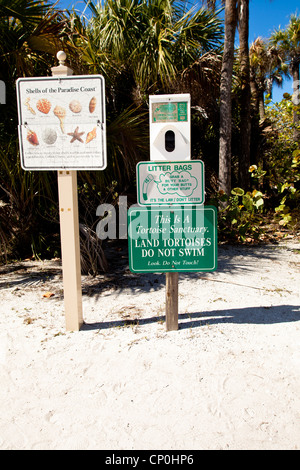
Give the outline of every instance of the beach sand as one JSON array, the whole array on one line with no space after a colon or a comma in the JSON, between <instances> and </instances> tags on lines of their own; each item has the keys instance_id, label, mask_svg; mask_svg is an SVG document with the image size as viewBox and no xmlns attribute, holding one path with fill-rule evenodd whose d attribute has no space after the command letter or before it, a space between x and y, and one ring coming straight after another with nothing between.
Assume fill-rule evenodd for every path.
<instances>
[{"instance_id":1,"label":"beach sand","mask_svg":"<svg viewBox=\"0 0 300 470\"><path fill-rule=\"evenodd\" d=\"M261 450L300 449L300 242L291 238L276 245L252 246L219 246L218 271L207 273L184 273L179 275L179 331L166 332L165 323L165 274L132 274L128 268L125 246L115 247L117 260L110 272L96 277L82 276L84 324L80 332L66 332L60 260L28 261L1 267L0 276L0 449L41 449L180 450L257 449ZM43 297L48 292L55 295Z\"/></svg>"}]
</instances>

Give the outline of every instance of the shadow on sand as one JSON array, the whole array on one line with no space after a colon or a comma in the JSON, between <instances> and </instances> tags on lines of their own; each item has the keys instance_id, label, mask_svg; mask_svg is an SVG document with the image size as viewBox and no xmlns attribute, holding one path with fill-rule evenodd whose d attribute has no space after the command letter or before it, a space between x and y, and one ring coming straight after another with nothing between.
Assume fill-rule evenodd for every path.
<instances>
[{"instance_id":1,"label":"shadow on sand","mask_svg":"<svg viewBox=\"0 0 300 470\"><path fill-rule=\"evenodd\" d=\"M246 308L217 310L201 312L197 312L186 314L178 314L179 329L184 329L197 328L205 325L224 324L228 323L235 324L270 324L300 321L300 307L291 305L280 305L282 306L262 307L252 307ZM99 330L103 330L118 327L122 327L133 324L141 326L153 323L161 322L165 320L165 316L155 316L151 317L132 320L122 320L103 322L98 322L89 324L85 323L81 329L82 331Z\"/></svg>"}]
</instances>

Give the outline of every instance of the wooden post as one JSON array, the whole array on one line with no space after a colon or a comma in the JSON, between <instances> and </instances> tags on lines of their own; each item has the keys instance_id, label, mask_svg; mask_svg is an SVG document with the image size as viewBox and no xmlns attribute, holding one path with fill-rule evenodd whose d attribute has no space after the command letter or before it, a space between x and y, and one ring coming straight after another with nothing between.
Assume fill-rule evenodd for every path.
<instances>
[{"instance_id":1,"label":"wooden post","mask_svg":"<svg viewBox=\"0 0 300 470\"><path fill-rule=\"evenodd\" d=\"M166 275L166 331L178 330L178 272L167 272Z\"/></svg>"},{"instance_id":2,"label":"wooden post","mask_svg":"<svg viewBox=\"0 0 300 470\"><path fill-rule=\"evenodd\" d=\"M59 210L60 216L61 249L62 255L63 280L66 327L67 331L78 331L83 324L82 303L81 274L80 251L79 225L78 206L77 181L77 171L58 171Z\"/></svg>"},{"instance_id":3,"label":"wooden post","mask_svg":"<svg viewBox=\"0 0 300 470\"><path fill-rule=\"evenodd\" d=\"M63 279L66 331L78 331L83 324L82 303L81 273L80 252L79 222L78 207L77 176L77 172L73 170L69 171L58 171L58 182L59 204L61 241ZM51 69L53 76L61 77L71 75L74 71L63 64L66 58L66 54L60 50L57 55L60 65Z\"/></svg>"}]
</instances>

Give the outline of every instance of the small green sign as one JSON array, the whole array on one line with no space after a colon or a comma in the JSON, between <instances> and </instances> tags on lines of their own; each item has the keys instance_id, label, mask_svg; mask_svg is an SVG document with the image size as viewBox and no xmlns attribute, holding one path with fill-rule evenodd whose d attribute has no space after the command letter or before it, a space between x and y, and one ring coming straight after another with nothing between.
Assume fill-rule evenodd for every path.
<instances>
[{"instance_id":1,"label":"small green sign","mask_svg":"<svg viewBox=\"0 0 300 470\"><path fill-rule=\"evenodd\" d=\"M162 162L139 162L137 165L137 192L139 205L155 206L159 205L182 204L187 204L192 205L204 203L204 163L200 160L190 160L192 161Z\"/></svg>"},{"instance_id":2,"label":"small green sign","mask_svg":"<svg viewBox=\"0 0 300 470\"><path fill-rule=\"evenodd\" d=\"M152 122L183 122L188 120L188 111L187 113L188 106L188 102L164 102L160 103L156 102L152 104Z\"/></svg>"},{"instance_id":3,"label":"small green sign","mask_svg":"<svg viewBox=\"0 0 300 470\"><path fill-rule=\"evenodd\" d=\"M177 271L188 272L213 271L217 269L217 209L212 206L176 206L155 208L142 206L129 208L128 216L129 269L133 272L173 272Z\"/></svg>"}]
</instances>

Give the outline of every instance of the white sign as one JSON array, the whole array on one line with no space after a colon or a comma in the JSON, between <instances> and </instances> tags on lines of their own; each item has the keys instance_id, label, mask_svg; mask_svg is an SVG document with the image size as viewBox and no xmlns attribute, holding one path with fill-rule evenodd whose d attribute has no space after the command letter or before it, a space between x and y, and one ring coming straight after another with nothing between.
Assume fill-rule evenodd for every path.
<instances>
[{"instance_id":1,"label":"white sign","mask_svg":"<svg viewBox=\"0 0 300 470\"><path fill-rule=\"evenodd\" d=\"M204 163L200 160L189 160L191 161L165 162L141 162L137 164L137 188L138 204L151 206L156 205L186 204L204 204Z\"/></svg>"},{"instance_id":2,"label":"white sign","mask_svg":"<svg viewBox=\"0 0 300 470\"><path fill-rule=\"evenodd\" d=\"M104 78L100 75L87 76L50 77L34 78L22 78L17 80L17 90L19 125L19 134L21 163L23 170L55 170L59 169L80 170L104 170L106 166L106 123Z\"/></svg>"},{"instance_id":3,"label":"white sign","mask_svg":"<svg viewBox=\"0 0 300 470\"><path fill-rule=\"evenodd\" d=\"M156 161L160 160L169 161L174 161L189 160L191 156L190 144L191 138L190 134L191 130L190 115L190 94L171 94L169 95L153 95L149 96L150 139L150 160Z\"/></svg>"}]
</instances>

